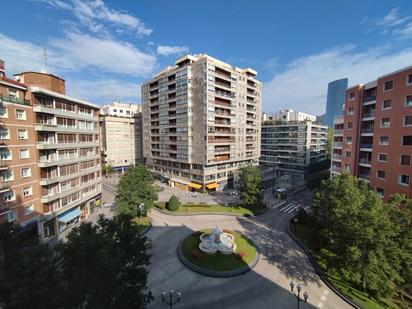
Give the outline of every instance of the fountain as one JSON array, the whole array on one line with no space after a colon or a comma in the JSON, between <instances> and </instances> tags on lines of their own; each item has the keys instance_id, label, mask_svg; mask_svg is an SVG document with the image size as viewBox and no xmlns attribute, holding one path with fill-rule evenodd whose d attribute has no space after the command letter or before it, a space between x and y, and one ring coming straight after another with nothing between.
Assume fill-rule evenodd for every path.
<instances>
[{"instance_id":1,"label":"fountain","mask_svg":"<svg viewBox=\"0 0 412 309\"><path fill-rule=\"evenodd\" d=\"M234 237L232 234L225 232L218 227L215 227L211 233L203 233L200 237L201 242L199 245L200 250L207 253L213 253L220 252L224 254L229 254L234 253L236 249L236 245L234 242Z\"/></svg>"}]
</instances>

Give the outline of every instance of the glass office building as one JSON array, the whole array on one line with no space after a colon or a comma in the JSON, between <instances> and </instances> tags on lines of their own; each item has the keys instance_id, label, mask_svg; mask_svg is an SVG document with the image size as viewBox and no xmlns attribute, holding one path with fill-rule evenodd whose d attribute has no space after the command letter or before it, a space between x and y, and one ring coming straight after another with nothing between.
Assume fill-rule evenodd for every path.
<instances>
[{"instance_id":1,"label":"glass office building","mask_svg":"<svg viewBox=\"0 0 412 309\"><path fill-rule=\"evenodd\" d=\"M326 111L326 119L325 124L330 127L334 126L333 125L333 120L335 116L341 115L345 98L345 92L348 86L348 78L343 78L345 79L341 79L333 81L328 84L327 100Z\"/></svg>"}]
</instances>

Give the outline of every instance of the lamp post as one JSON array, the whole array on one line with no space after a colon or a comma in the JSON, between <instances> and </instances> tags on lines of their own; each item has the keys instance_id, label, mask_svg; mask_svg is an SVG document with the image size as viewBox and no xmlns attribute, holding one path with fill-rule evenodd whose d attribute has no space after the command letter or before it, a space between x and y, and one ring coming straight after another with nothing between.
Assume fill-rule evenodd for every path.
<instances>
[{"instance_id":1,"label":"lamp post","mask_svg":"<svg viewBox=\"0 0 412 309\"><path fill-rule=\"evenodd\" d=\"M180 303L181 297L181 292L178 290L176 294L177 298L176 300L173 300L173 294L174 292L172 288L169 291L169 299L166 298L166 294L167 294L165 290L164 289L161 293L162 298L162 302L168 305L170 309L173 308L173 305Z\"/></svg>"},{"instance_id":2,"label":"lamp post","mask_svg":"<svg viewBox=\"0 0 412 309\"><path fill-rule=\"evenodd\" d=\"M143 214L144 204L145 203L140 203L138 207L138 208L140 211L140 218L141 218Z\"/></svg>"},{"instance_id":3,"label":"lamp post","mask_svg":"<svg viewBox=\"0 0 412 309\"><path fill-rule=\"evenodd\" d=\"M297 231L297 224L298 220L296 216L294 219L294 225L295 235Z\"/></svg>"},{"instance_id":4,"label":"lamp post","mask_svg":"<svg viewBox=\"0 0 412 309\"><path fill-rule=\"evenodd\" d=\"M297 308L299 309L300 307L300 302L303 301L306 303L309 296L309 295L306 290L303 294L303 300L300 295L302 288L302 287L299 283L297 286L297 294L294 289L295 285L295 284L292 280L290 283L290 287L292 292L296 298L297 300Z\"/></svg>"}]
</instances>

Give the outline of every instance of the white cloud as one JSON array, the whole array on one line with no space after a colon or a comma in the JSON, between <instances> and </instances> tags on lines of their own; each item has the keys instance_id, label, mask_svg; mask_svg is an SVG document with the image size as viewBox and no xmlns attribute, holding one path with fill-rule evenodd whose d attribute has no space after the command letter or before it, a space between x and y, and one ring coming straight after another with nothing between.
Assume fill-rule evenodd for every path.
<instances>
[{"instance_id":1,"label":"white cloud","mask_svg":"<svg viewBox=\"0 0 412 309\"><path fill-rule=\"evenodd\" d=\"M383 34L390 33L394 34L396 36L401 37L409 36L411 31L403 31L406 26L412 28L410 21L412 19L412 15L401 14L399 7L395 7L390 10L384 17L372 18L366 17L360 22L368 27L367 32L372 32L370 31L378 30L382 32Z\"/></svg>"},{"instance_id":2,"label":"white cloud","mask_svg":"<svg viewBox=\"0 0 412 309\"><path fill-rule=\"evenodd\" d=\"M151 34L153 30L149 28L138 18L125 12L123 12L113 9L108 8L102 0L85 1L81 0L72 0L69 2L64 2L60 0L40 0L44 3L55 8L71 11L78 20L91 31L106 34L108 33L105 26L106 24L126 30L139 35L147 36Z\"/></svg>"},{"instance_id":3,"label":"white cloud","mask_svg":"<svg viewBox=\"0 0 412 309\"><path fill-rule=\"evenodd\" d=\"M356 52L354 45L350 45L329 50L320 53L299 58L290 63L284 71L276 75L269 81L264 84L264 92L263 99L265 112L275 112L281 107L285 108L287 107L317 115L325 112L327 86L329 82L341 78L348 77L351 85L362 83L366 83L375 79L380 76L402 68L411 65L412 61L412 49L405 49L394 53L390 53L383 48L370 49L362 52Z\"/></svg>"},{"instance_id":4,"label":"white cloud","mask_svg":"<svg viewBox=\"0 0 412 309\"><path fill-rule=\"evenodd\" d=\"M140 103L140 85L137 83L133 83L110 79L89 80L75 79L66 82L67 93L74 97L78 98L97 104L106 104L118 99L122 101Z\"/></svg>"},{"instance_id":5,"label":"white cloud","mask_svg":"<svg viewBox=\"0 0 412 309\"><path fill-rule=\"evenodd\" d=\"M189 50L189 48L184 46L167 46L159 45L156 50L157 53L164 56L168 56L174 54L178 54L187 53Z\"/></svg>"},{"instance_id":6,"label":"white cloud","mask_svg":"<svg viewBox=\"0 0 412 309\"><path fill-rule=\"evenodd\" d=\"M153 71L156 65L156 57L142 52L132 45L126 42L105 38L101 38L93 37L89 35L80 33L68 32L66 38L62 39L52 39L50 42L51 47L55 49L63 57L55 60L56 64L67 70L77 70L88 67L100 69L105 72L109 72L125 74L129 74L137 76L146 76Z\"/></svg>"}]
</instances>

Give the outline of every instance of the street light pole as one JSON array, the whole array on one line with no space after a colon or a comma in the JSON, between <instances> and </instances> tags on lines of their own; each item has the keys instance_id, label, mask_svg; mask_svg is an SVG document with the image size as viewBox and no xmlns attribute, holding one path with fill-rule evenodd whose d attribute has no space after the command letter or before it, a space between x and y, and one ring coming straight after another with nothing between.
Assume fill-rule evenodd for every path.
<instances>
[{"instance_id":1,"label":"street light pole","mask_svg":"<svg viewBox=\"0 0 412 309\"><path fill-rule=\"evenodd\" d=\"M172 288L169 291L169 300L167 300L166 296L166 292L164 289L161 293L162 298L162 302L170 306L168 307L171 309L173 308L173 305L180 303L181 297L181 292L178 290L176 294L177 298L174 302L173 297L173 292L174 292Z\"/></svg>"},{"instance_id":2,"label":"street light pole","mask_svg":"<svg viewBox=\"0 0 412 309\"><path fill-rule=\"evenodd\" d=\"M297 287L297 292L296 294L294 290L295 284L292 280L290 283L290 287L292 292L296 298L297 300L297 308L299 309L300 307L300 302L304 301L306 303L309 296L309 295L306 290L303 294L303 300L300 295L302 288L301 284L298 284Z\"/></svg>"}]
</instances>

